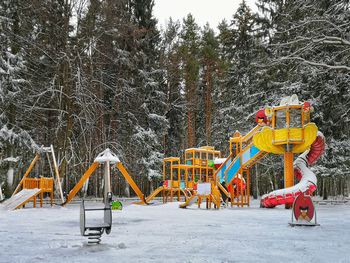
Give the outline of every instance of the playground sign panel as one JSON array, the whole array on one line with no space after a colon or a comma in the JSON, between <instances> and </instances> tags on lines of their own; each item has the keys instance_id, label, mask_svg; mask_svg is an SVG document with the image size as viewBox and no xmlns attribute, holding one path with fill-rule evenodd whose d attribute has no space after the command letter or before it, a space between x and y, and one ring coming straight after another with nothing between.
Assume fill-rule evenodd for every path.
<instances>
[{"instance_id":1,"label":"playground sign panel","mask_svg":"<svg viewBox=\"0 0 350 263\"><path fill-rule=\"evenodd\" d=\"M292 220L289 224L292 226L320 226L317 222L316 210L312 201L311 196L303 193L300 193L295 199L294 204L293 202L292 216Z\"/></svg>"}]
</instances>

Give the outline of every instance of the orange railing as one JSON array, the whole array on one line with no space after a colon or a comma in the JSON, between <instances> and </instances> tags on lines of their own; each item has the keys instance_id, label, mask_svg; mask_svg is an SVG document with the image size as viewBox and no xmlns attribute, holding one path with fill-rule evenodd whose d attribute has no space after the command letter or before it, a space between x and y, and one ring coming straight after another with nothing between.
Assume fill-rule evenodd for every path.
<instances>
[{"instance_id":1,"label":"orange railing","mask_svg":"<svg viewBox=\"0 0 350 263\"><path fill-rule=\"evenodd\" d=\"M23 189L30 189L39 188L39 181L41 180L34 178L25 178L23 181Z\"/></svg>"},{"instance_id":2,"label":"orange railing","mask_svg":"<svg viewBox=\"0 0 350 263\"><path fill-rule=\"evenodd\" d=\"M49 178L41 177L39 181L39 188L43 190L45 192L49 192L53 191L54 182L53 178Z\"/></svg>"},{"instance_id":3,"label":"orange railing","mask_svg":"<svg viewBox=\"0 0 350 263\"><path fill-rule=\"evenodd\" d=\"M22 204L23 205L31 201L33 201L33 207L36 207L36 201L37 195L41 194L40 195L40 206L42 206L43 202L44 193L50 193L51 205L53 205L54 182L54 178L48 178L42 177L40 178L24 178L23 181L23 189L33 189L37 188L41 190L39 193L32 198Z\"/></svg>"}]
</instances>

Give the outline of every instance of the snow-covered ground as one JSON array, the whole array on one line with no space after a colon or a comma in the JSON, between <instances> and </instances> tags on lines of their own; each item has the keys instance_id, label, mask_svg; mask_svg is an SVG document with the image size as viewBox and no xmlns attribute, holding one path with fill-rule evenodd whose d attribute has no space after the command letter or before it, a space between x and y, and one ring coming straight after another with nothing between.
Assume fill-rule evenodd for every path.
<instances>
[{"instance_id":1,"label":"snow-covered ground","mask_svg":"<svg viewBox=\"0 0 350 263\"><path fill-rule=\"evenodd\" d=\"M178 209L179 203L171 203L148 206L128 205L121 211L113 211L113 227L110 235L103 235L101 245L87 245L87 238L79 235L79 205L71 205L64 207L25 209L8 212L0 211L0 262L137 262L319 262L350 262L350 205L317 205L319 227L290 227L288 223L291 217L291 211L283 208L267 209L258 208L258 203L254 201L250 208L230 208L218 210L197 209L195 205L187 209Z\"/></svg>"}]
</instances>

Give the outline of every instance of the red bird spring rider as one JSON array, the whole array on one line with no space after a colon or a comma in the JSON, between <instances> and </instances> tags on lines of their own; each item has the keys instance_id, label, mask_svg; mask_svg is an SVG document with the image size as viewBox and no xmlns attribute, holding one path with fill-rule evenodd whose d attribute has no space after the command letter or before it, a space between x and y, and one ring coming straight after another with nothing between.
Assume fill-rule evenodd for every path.
<instances>
[{"instance_id":1,"label":"red bird spring rider","mask_svg":"<svg viewBox=\"0 0 350 263\"><path fill-rule=\"evenodd\" d=\"M316 212L311 196L306 193L305 194L301 192L295 199L294 204L293 202L292 217L292 222L288 223L292 226L320 226L317 222Z\"/></svg>"}]
</instances>

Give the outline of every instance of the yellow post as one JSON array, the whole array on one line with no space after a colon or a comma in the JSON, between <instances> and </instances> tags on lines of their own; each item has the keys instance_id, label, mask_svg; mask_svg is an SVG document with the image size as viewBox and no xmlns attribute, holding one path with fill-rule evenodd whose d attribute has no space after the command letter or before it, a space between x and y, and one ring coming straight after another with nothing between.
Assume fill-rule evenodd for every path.
<instances>
[{"instance_id":1,"label":"yellow post","mask_svg":"<svg viewBox=\"0 0 350 263\"><path fill-rule=\"evenodd\" d=\"M170 177L171 185L173 181L173 173L172 160L170 163ZM172 188L172 184L171 186Z\"/></svg>"},{"instance_id":2,"label":"yellow post","mask_svg":"<svg viewBox=\"0 0 350 263\"><path fill-rule=\"evenodd\" d=\"M81 188L85 182L97 168L98 168L99 164L98 162L94 162L84 174L76 185L70 192L65 202L62 204L63 206L70 202L77 193Z\"/></svg>"},{"instance_id":3,"label":"yellow post","mask_svg":"<svg viewBox=\"0 0 350 263\"><path fill-rule=\"evenodd\" d=\"M44 206L43 205L44 192L42 191L41 190L40 197L40 207Z\"/></svg>"},{"instance_id":4,"label":"yellow post","mask_svg":"<svg viewBox=\"0 0 350 263\"><path fill-rule=\"evenodd\" d=\"M64 198L61 184L59 172L57 163L54 151L53 145L50 145L52 156L54 168L57 182L60 195L62 203L64 202Z\"/></svg>"},{"instance_id":5,"label":"yellow post","mask_svg":"<svg viewBox=\"0 0 350 263\"><path fill-rule=\"evenodd\" d=\"M284 186L285 188L290 187L294 185L294 177L293 158L293 153L291 152L285 152L284 155ZM287 209L291 208L291 205L286 205L285 208Z\"/></svg>"},{"instance_id":6,"label":"yellow post","mask_svg":"<svg viewBox=\"0 0 350 263\"><path fill-rule=\"evenodd\" d=\"M170 172L170 185L171 183L170 190L170 200L172 203L173 199L173 183L174 185L173 176L173 170L172 163L171 161Z\"/></svg>"},{"instance_id":7,"label":"yellow post","mask_svg":"<svg viewBox=\"0 0 350 263\"><path fill-rule=\"evenodd\" d=\"M179 186L178 193L178 201L180 201L180 197L181 193L180 194L181 184L181 172L179 164L178 167L177 174L178 172L177 176L178 174L178 188Z\"/></svg>"},{"instance_id":8,"label":"yellow post","mask_svg":"<svg viewBox=\"0 0 350 263\"><path fill-rule=\"evenodd\" d=\"M118 162L116 165L116 166L122 174L127 181L138 196L142 202L143 201L146 205L147 203L144 195L134 181L125 168L121 162Z\"/></svg>"},{"instance_id":9,"label":"yellow post","mask_svg":"<svg viewBox=\"0 0 350 263\"><path fill-rule=\"evenodd\" d=\"M35 157L32 161L29 167L26 171L23 177L18 185L14 191L12 195L13 196L18 192L23 183L25 179L30 173L33 168L38 160L40 159L40 155L38 154L37 153Z\"/></svg>"},{"instance_id":10,"label":"yellow post","mask_svg":"<svg viewBox=\"0 0 350 263\"><path fill-rule=\"evenodd\" d=\"M247 204L248 208L250 205L250 168L248 168L247 173L247 181L246 188L247 190L246 189L247 193Z\"/></svg>"}]
</instances>

